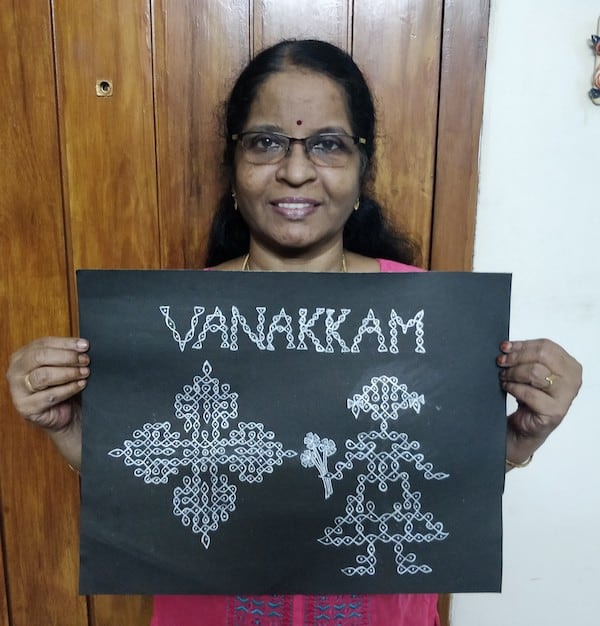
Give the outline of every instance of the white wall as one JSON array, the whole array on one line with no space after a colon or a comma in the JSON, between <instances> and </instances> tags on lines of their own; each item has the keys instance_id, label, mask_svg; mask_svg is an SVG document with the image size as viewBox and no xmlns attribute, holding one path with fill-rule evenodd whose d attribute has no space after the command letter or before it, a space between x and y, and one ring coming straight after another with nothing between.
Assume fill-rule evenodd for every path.
<instances>
[{"instance_id":1,"label":"white wall","mask_svg":"<svg viewBox=\"0 0 600 626\"><path fill-rule=\"evenodd\" d=\"M502 595L455 595L452 608L452 626L572 626L600 624L600 386L600 109L588 99L594 56L585 42L596 29L600 3L596 0L492 0L480 171L480 184L474 270L513 272L511 338L547 336L567 347L584 365L584 385L565 422L537 453L531 466L508 474L504 499L504 570Z\"/></svg>"}]
</instances>

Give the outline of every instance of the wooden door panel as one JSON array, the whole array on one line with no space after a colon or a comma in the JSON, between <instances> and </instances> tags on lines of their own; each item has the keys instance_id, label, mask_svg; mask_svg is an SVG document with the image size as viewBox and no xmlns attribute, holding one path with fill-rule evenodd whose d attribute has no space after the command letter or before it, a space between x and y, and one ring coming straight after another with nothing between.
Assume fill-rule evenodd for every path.
<instances>
[{"instance_id":1,"label":"wooden door panel","mask_svg":"<svg viewBox=\"0 0 600 626\"><path fill-rule=\"evenodd\" d=\"M154 6L157 142L161 236L161 265L167 268L198 268L203 266L209 228L220 194L222 174L221 106L237 72L247 63L249 56L249 8L247 3L198 2L194 0L157 0Z\"/></svg>"},{"instance_id":2,"label":"wooden door panel","mask_svg":"<svg viewBox=\"0 0 600 626\"><path fill-rule=\"evenodd\" d=\"M253 4L253 50L256 52L275 43L283 38L317 38L331 42L346 50L350 49L351 0L321 0L317 2L304 2L300 0L250 0Z\"/></svg>"},{"instance_id":3,"label":"wooden door panel","mask_svg":"<svg viewBox=\"0 0 600 626\"><path fill-rule=\"evenodd\" d=\"M0 363L7 364L10 353L37 336L69 333L68 294L58 140L51 20L48 1L7 3L0 12L0 65L4 82L4 97L0 99L0 152L2 160L0 171L0 278ZM6 582L0 586L0 593L8 589L11 597L0 602L3 611L10 609L10 626L28 626L39 624L84 626L88 622L85 598L77 596L78 528L78 479L58 456L48 438L41 432L23 422L10 403L6 380L3 375L0 379L0 464L1 524Z\"/></svg>"},{"instance_id":4,"label":"wooden door panel","mask_svg":"<svg viewBox=\"0 0 600 626\"><path fill-rule=\"evenodd\" d=\"M133 595L129 596L109 595L99 595L90 597L90 626L148 626L151 620L152 614L152 596Z\"/></svg>"},{"instance_id":5,"label":"wooden door panel","mask_svg":"<svg viewBox=\"0 0 600 626\"><path fill-rule=\"evenodd\" d=\"M55 18L59 87L59 115L62 127L63 170L73 267L124 268L159 268L158 224L152 66L150 5L148 0L131 0L125 3L118 0L62 0L55 5ZM99 97L96 91L97 80L113 81L113 96Z\"/></svg>"},{"instance_id":6,"label":"wooden door panel","mask_svg":"<svg viewBox=\"0 0 600 626\"><path fill-rule=\"evenodd\" d=\"M439 99L440 105L436 170L435 215L432 234L431 267L436 270L467 271L472 269L472 264L478 183L478 162L479 142L482 118L489 15L489 0L446 0L444 14L442 65Z\"/></svg>"},{"instance_id":7,"label":"wooden door panel","mask_svg":"<svg viewBox=\"0 0 600 626\"><path fill-rule=\"evenodd\" d=\"M420 240L423 253L423 262L427 266L432 216L437 115L442 1L426 2L419 0L374 0L356 4L354 17L353 56L368 78L376 99L378 114L378 165L375 191L392 223L405 228Z\"/></svg>"},{"instance_id":8,"label":"wooden door panel","mask_svg":"<svg viewBox=\"0 0 600 626\"><path fill-rule=\"evenodd\" d=\"M7 597L6 579L3 553L4 549L2 541L0 537L0 626L9 626L9 619Z\"/></svg>"}]
</instances>

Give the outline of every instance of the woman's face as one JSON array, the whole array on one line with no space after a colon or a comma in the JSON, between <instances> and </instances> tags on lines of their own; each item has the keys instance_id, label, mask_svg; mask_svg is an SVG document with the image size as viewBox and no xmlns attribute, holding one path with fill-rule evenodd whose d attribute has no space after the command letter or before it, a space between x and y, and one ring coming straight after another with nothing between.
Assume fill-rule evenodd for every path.
<instances>
[{"instance_id":1,"label":"woman's face","mask_svg":"<svg viewBox=\"0 0 600 626\"><path fill-rule=\"evenodd\" d=\"M359 194L360 180L360 154L356 146L342 167L316 165L308 158L302 143L293 143L287 156L275 164L252 164L245 158L243 148L237 146L235 166L235 189L239 209L249 228L252 240L260 246L277 253L293 255L304 252L318 253L340 244L344 225L352 211ZM294 138L301 138L326 132L353 134L346 108L343 90L333 81L324 75L299 69L289 69L275 74L268 78L258 91L243 131L261 131L278 132Z\"/></svg>"}]
</instances>

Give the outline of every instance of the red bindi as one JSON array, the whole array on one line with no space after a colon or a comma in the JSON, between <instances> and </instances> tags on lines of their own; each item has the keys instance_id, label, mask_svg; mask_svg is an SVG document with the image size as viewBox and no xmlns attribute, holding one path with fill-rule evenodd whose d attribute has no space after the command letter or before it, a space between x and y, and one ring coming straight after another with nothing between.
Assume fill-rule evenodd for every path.
<instances>
[{"instance_id":1,"label":"red bindi","mask_svg":"<svg viewBox=\"0 0 600 626\"><path fill-rule=\"evenodd\" d=\"M296 123L298 126L302 125L302 120L297 120Z\"/></svg>"}]
</instances>

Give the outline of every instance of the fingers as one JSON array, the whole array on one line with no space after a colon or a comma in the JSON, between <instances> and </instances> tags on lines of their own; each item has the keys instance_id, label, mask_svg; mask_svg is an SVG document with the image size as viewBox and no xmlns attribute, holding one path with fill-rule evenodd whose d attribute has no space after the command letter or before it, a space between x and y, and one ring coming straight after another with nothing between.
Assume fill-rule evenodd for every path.
<instances>
[{"instance_id":1,"label":"fingers","mask_svg":"<svg viewBox=\"0 0 600 626\"><path fill-rule=\"evenodd\" d=\"M85 379L89 376L90 371L89 367L84 366L78 367L44 367L37 368L28 373L23 376L23 384L30 395L56 386L65 384L74 381L81 381Z\"/></svg>"},{"instance_id":2,"label":"fingers","mask_svg":"<svg viewBox=\"0 0 600 626\"><path fill-rule=\"evenodd\" d=\"M499 365L511 366L520 363L543 363L549 368L554 371L559 371L565 368L570 369L579 364L560 346L554 342L548 339L535 339L537 340L519 341L503 341L500 347L505 359L499 359Z\"/></svg>"},{"instance_id":3,"label":"fingers","mask_svg":"<svg viewBox=\"0 0 600 626\"><path fill-rule=\"evenodd\" d=\"M520 363L512 366L506 365L501 365L503 368L500 373L500 380L507 383L513 382L531 386L546 393L551 393L553 391L554 383L559 377L555 374L545 365L541 363ZM548 379L552 380L552 384L548 383ZM558 385L554 388L557 389Z\"/></svg>"},{"instance_id":4,"label":"fingers","mask_svg":"<svg viewBox=\"0 0 600 626\"><path fill-rule=\"evenodd\" d=\"M48 429L62 428L70 422L73 416L71 407L65 403L86 387L86 380L78 380L67 384L53 387L21 398L15 402L15 407L26 419Z\"/></svg>"},{"instance_id":5,"label":"fingers","mask_svg":"<svg viewBox=\"0 0 600 626\"><path fill-rule=\"evenodd\" d=\"M85 353L89 347L88 341L78 338L46 337L37 340L23 347L12 355L7 375L10 389L15 406L23 415L41 411L81 391L89 374L89 356Z\"/></svg>"},{"instance_id":6,"label":"fingers","mask_svg":"<svg viewBox=\"0 0 600 626\"><path fill-rule=\"evenodd\" d=\"M504 341L500 347L502 352L497 358L497 362L501 369L500 378L503 389L516 398L519 408L509 421L509 425L515 432L515 437L529 439L533 447L528 454L534 450L536 445L540 445L548 434L558 426L566 414L581 385L582 375L581 365L559 345L547 339L537 339L529 341Z\"/></svg>"},{"instance_id":7,"label":"fingers","mask_svg":"<svg viewBox=\"0 0 600 626\"><path fill-rule=\"evenodd\" d=\"M500 379L508 383L514 382L529 385L543 391L547 394L556 397L566 393L574 398L581 385L581 365L559 345L547 339L539 339L528 341L504 341L501 346L502 354L497 358L498 365L503 369Z\"/></svg>"},{"instance_id":8,"label":"fingers","mask_svg":"<svg viewBox=\"0 0 600 626\"><path fill-rule=\"evenodd\" d=\"M47 337L36 340L15 352L11 359L11 365L9 369L9 373L14 369L26 373L40 366L54 366L87 365L89 357L85 354L89 348L87 340L77 338L55 337Z\"/></svg>"}]
</instances>

